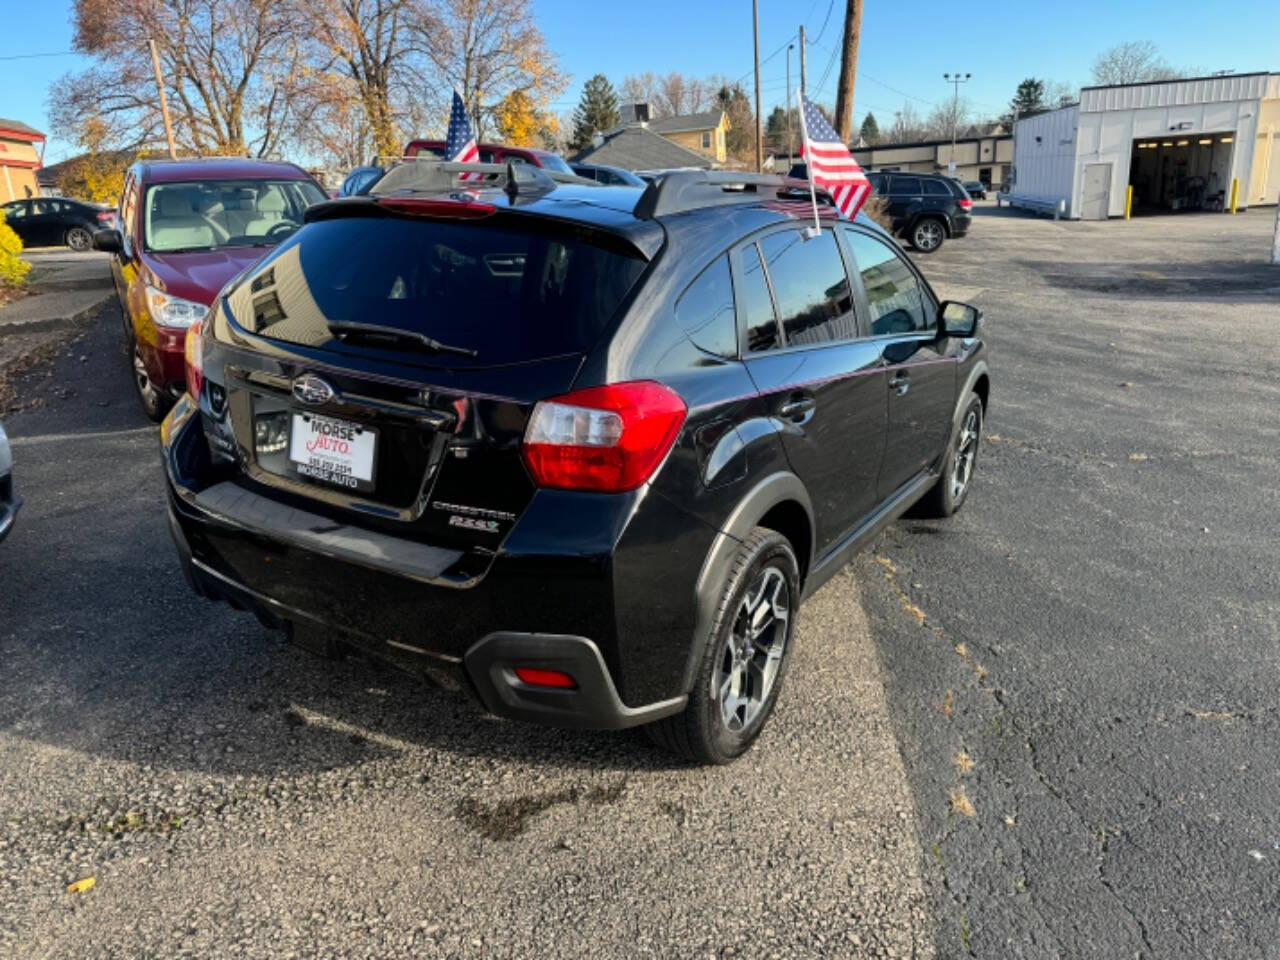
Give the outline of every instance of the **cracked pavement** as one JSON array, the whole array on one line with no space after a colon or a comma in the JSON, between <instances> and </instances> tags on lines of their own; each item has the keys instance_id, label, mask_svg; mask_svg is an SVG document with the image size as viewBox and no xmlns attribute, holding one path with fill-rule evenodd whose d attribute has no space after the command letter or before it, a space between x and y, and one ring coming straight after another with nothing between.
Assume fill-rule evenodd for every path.
<instances>
[{"instance_id":1,"label":"cracked pavement","mask_svg":"<svg viewBox=\"0 0 1280 960\"><path fill-rule=\"evenodd\" d=\"M913 789L938 957L1280 958L1280 722L1280 519L1276 512L1280 397L1280 271L1265 264L1274 210L1103 223L1058 223L981 207L971 235L922 263L935 285L977 289L993 354L992 405L973 490L962 512L949 522L901 520L855 568L882 660L893 721Z\"/></svg>"}]
</instances>

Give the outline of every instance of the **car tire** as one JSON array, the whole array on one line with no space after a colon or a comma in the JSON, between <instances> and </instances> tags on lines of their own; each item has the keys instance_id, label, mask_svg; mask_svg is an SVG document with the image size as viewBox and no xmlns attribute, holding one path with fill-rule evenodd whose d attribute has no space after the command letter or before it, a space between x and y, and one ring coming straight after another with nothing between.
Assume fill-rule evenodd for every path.
<instances>
[{"instance_id":1,"label":"car tire","mask_svg":"<svg viewBox=\"0 0 1280 960\"><path fill-rule=\"evenodd\" d=\"M909 237L912 246L916 251L926 254L932 253L940 249L944 242L946 234L946 228L942 221L934 217L922 217L912 225Z\"/></svg>"},{"instance_id":2,"label":"car tire","mask_svg":"<svg viewBox=\"0 0 1280 960\"><path fill-rule=\"evenodd\" d=\"M76 226L71 228L67 231L64 239L66 246L73 250L80 252L86 251L92 249L93 245L92 234L85 228L80 226Z\"/></svg>"},{"instance_id":3,"label":"car tire","mask_svg":"<svg viewBox=\"0 0 1280 960\"><path fill-rule=\"evenodd\" d=\"M726 764L745 752L759 735L775 706L791 655L799 597L799 568L791 543L777 531L757 526L742 544L732 562L696 674L696 679L685 710L646 727L654 742L687 760L708 764Z\"/></svg>"},{"instance_id":4,"label":"car tire","mask_svg":"<svg viewBox=\"0 0 1280 960\"><path fill-rule=\"evenodd\" d=\"M912 510L914 516L938 518L949 518L961 508L970 491L979 449L984 410L981 399L976 393L969 393L956 427L952 432L942 459L941 473L937 482Z\"/></svg>"},{"instance_id":5,"label":"car tire","mask_svg":"<svg viewBox=\"0 0 1280 960\"><path fill-rule=\"evenodd\" d=\"M148 419L158 423L164 419L172 405L172 401L152 382L148 373L135 337L130 337L128 341L129 358L132 368L132 377L141 408Z\"/></svg>"}]
</instances>

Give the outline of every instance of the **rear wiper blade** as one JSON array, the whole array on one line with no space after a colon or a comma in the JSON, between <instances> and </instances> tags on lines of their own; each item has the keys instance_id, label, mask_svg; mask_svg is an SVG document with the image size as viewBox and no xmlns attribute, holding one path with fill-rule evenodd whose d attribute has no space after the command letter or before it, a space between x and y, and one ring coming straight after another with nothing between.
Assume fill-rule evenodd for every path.
<instances>
[{"instance_id":1,"label":"rear wiper blade","mask_svg":"<svg viewBox=\"0 0 1280 960\"><path fill-rule=\"evenodd\" d=\"M477 350L444 343L424 334L400 328L365 323L329 322L327 328L341 339L345 337L367 337L375 339L389 339L401 341L407 341L435 352L455 354L474 358L478 356Z\"/></svg>"}]
</instances>

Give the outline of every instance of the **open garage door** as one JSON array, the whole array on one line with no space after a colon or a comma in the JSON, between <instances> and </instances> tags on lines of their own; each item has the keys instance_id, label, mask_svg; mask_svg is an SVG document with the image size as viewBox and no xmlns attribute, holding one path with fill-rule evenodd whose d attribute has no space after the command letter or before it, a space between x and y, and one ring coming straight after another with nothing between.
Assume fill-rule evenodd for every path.
<instances>
[{"instance_id":1,"label":"open garage door","mask_svg":"<svg viewBox=\"0 0 1280 960\"><path fill-rule=\"evenodd\" d=\"M1234 131L1209 134L1193 134L1179 133L1159 138L1146 138L1133 141L1128 184L1133 188L1133 215L1223 210L1228 201L1235 137Z\"/></svg>"}]
</instances>

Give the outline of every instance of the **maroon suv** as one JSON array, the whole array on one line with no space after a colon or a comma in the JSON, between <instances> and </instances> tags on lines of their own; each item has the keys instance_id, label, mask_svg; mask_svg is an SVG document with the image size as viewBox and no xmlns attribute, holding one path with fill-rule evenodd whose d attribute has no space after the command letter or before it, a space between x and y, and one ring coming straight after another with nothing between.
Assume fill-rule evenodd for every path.
<instances>
[{"instance_id":1,"label":"maroon suv","mask_svg":"<svg viewBox=\"0 0 1280 960\"><path fill-rule=\"evenodd\" d=\"M534 148L509 146L498 144L478 144L479 162L486 163L503 163L510 160L516 163L525 163L563 174L573 175L574 171L562 157L550 151ZM410 141L405 150L405 156L413 157L425 154L432 154L443 159L446 145L445 140L430 140L421 139Z\"/></svg>"},{"instance_id":2,"label":"maroon suv","mask_svg":"<svg viewBox=\"0 0 1280 960\"><path fill-rule=\"evenodd\" d=\"M141 405L150 419L161 421L175 398L184 393L184 343L187 327L204 316L222 286L301 226L305 207L327 198L325 192L306 172L291 163L237 158L140 161L126 173L117 216L118 229L102 230L93 235L96 248L113 253L112 272L124 316L125 335Z\"/></svg>"}]
</instances>

